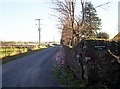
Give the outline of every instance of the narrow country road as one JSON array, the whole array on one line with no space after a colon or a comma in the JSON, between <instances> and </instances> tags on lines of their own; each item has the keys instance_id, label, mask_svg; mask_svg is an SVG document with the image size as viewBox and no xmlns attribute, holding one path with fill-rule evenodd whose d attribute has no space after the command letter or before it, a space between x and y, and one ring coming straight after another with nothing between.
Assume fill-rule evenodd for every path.
<instances>
[{"instance_id":1,"label":"narrow country road","mask_svg":"<svg viewBox=\"0 0 120 89\"><path fill-rule=\"evenodd\" d=\"M56 47L52 47L33 54L29 55L26 56L13 61L9 62L5 64L3 64L2 69L2 87L61 87L61 86L57 81L55 78L54 73L54 67L55 55L59 48L59 46L54 46Z\"/></svg>"}]
</instances>

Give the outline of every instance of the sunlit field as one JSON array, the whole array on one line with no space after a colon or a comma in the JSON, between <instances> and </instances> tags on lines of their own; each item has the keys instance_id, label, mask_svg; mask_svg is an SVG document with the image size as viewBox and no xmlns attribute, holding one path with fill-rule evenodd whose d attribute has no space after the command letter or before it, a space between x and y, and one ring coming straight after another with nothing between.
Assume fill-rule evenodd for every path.
<instances>
[{"instance_id":1,"label":"sunlit field","mask_svg":"<svg viewBox=\"0 0 120 89\"><path fill-rule=\"evenodd\" d=\"M36 47L32 48L21 48L9 47L10 48L7 47L5 48L0 48L0 58L4 58L3 57L16 55L22 53L28 52L30 50L35 50L40 49ZM42 46L39 48L48 48L46 46Z\"/></svg>"},{"instance_id":2,"label":"sunlit field","mask_svg":"<svg viewBox=\"0 0 120 89\"><path fill-rule=\"evenodd\" d=\"M7 56L11 56L21 53L27 52L27 48L0 48L0 58L6 57Z\"/></svg>"}]
</instances>

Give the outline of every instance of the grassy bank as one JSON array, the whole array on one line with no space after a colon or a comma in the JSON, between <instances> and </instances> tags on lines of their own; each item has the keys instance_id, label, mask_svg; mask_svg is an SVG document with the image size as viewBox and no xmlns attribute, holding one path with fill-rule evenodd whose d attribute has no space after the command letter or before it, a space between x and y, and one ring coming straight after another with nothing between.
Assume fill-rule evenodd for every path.
<instances>
[{"instance_id":1,"label":"grassy bank","mask_svg":"<svg viewBox=\"0 0 120 89\"><path fill-rule=\"evenodd\" d=\"M77 79L75 74L69 69L62 69L58 67L56 67L55 72L55 76L60 83L65 87L68 87L74 89L78 89L76 88L80 89L78 88L85 89L106 89L105 85L101 82L97 83L93 85L88 85L86 81L81 80Z\"/></svg>"},{"instance_id":2,"label":"grassy bank","mask_svg":"<svg viewBox=\"0 0 120 89\"><path fill-rule=\"evenodd\" d=\"M61 70L58 66L55 70L55 76L60 83L65 87L79 87L80 81L75 78L75 74L72 72L68 70Z\"/></svg>"}]
</instances>

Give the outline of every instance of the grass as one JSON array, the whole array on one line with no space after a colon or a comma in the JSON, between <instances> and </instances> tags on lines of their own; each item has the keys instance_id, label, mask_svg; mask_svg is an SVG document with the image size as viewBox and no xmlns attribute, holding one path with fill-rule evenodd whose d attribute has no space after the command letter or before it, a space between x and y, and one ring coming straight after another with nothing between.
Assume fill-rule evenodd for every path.
<instances>
[{"instance_id":1,"label":"grass","mask_svg":"<svg viewBox=\"0 0 120 89\"><path fill-rule=\"evenodd\" d=\"M55 72L55 76L60 83L63 84L64 87L69 87L73 89L77 89L75 88L81 89L79 88L84 89L106 89L104 84L101 82L99 82L93 85L88 85L86 81L77 79L75 74L70 70L65 70L58 67L56 67Z\"/></svg>"},{"instance_id":2,"label":"grass","mask_svg":"<svg viewBox=\"0 0 120 89\"><path fill-rule=\"evenodd\" d=\"M43 50L47 48L47 47L44 48L43 46L43 48L35 50L27 51L29 52L22 53L15 55L11 56L7 56L3 58L2 59L2 64L6 63L13 60L17 59L30 54L37 52L41 50Z\"/></svg>"},{"instance_id":3,"label":"grass","mask_svg":"<svg viewBox=\"0 0 120 89\"><path fill-rule=\"evenodd\" d=\"M61 70L58 66L55 70L55 76L58 80L60 83L64 85L64 87L80 87L80 80L78 80L75 78L75 74L73 72L66 70L67 71L63 70Z\"/></svg>"},{"instance_id":4,"label":"grass","mask_svg":"<svg viewBox=\"0 0 120 89\"><path fill-rule=\"evenodd\" d=\"M0 48L0 58L3 58L7 56L11 56L19 54L28 52L29 50L33 50L33 51L38 49L40 49L36 47L32 48L28 49L30 48L19 48L11 47L7 47L5 48ZM41 48L48 48L45 46L41 46Z\"/></svg>"},{"instance_id":5,"label":"grass","mask_svg":"<svg viewBox=\"0 0 120 89\"><path fill-rule=\"evenodd\" d=\"M27 48L0 48L0 58L6 57L7 56L11 56L21 53L27 52Z\"/></svg>"}]
</instances>

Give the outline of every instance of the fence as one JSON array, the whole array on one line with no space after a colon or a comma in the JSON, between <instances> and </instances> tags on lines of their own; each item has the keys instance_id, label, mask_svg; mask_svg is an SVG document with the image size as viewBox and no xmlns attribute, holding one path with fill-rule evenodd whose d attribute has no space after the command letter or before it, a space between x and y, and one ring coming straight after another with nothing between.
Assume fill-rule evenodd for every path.
<instances>
[{"instance_id":1,"label":"fence","mask_svg":"<svg viewBox=\"0 0 120 89\"><path fill-rule=\"evenodd\" d=\"M32 45L4 45L0 47L0 58L2 58L8 56L12 56L17 54L24 53L28 51L36 49L36 46Z\"/></svg>"}]
</instances>

